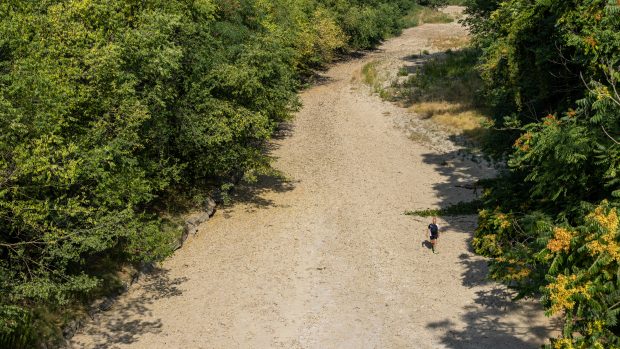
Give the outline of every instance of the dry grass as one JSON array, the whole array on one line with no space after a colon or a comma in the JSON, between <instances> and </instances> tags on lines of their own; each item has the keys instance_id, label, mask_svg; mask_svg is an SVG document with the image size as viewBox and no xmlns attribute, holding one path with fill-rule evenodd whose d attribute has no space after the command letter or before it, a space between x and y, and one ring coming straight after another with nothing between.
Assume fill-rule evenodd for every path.
<instances>
[{"instance_id":1,"label":"dry grass","mask_svg":"<svg viewBox=\"0 0 620 349\"><path fill-rule=\"evenodd\" d=\"M418 15L419 24L432 23L449 23L455 21L451 16L447 14L434 9L427 8L423 8Z\"/></svg>"},{"instance_id":2,"label":"dry grass","mask_svg":"<svg viewBox=\"0 0 620 349\"><path fill-rule=\"evenodd\" d=\"M367 84L371 86L374 86L378 84L378 74L377 67L379 63L380 62L376 60L368 63L364 65L361 72L363 77L363 81Z\"/></svg>"},{"instance_id":3,"label":"dry grass","mask_svg":"<svg viewBox=\"0 0 620 349\"><path fill-rule=\"evenodd\" d=\"M487 119L475 110L469 110L467 111L459 112L455 114L446 113L444 114L438 114L433 117L432 120L437 123L457 131L470 131L475 130L480 128L482 123Z\"/></svg>"},{"instance_id":4,"label":"dry grass","mask_svg":"<svg viewBox=\"0 0 620 349\"><path fill-rule=\"evenodd\" d=\"M388 100L392 99L389 91L383 87L384 82L387 81L387 77L379 72L378 67L381 62L376 60L370 62L363 66L361 71L362 79L368 86L370 86L373 92L378 94L383 99Z\"/></svg>"},{"instance_id":5,"label":"dry grass","mask_svg":"<svg viewBox=\"0 0 620 349\"><path fill-rule=\"evenodd\" d=\"M429 40L429 45L439 50L460 49L458 48L466 47L470 42L470 38L467 36L452 36L454 37L438 38L434 38Z\"/></svg>"},{"instance_id":6,"label":"dry grass","mask_svg":"<svg viewBox=\"0 0 620 349\"><path fill-rule=\"evenodd\" d=\"M416 6L403 18L405 27L412 27L420 25L427 23L449 23L454 21L454 18L448 14L437 10L426 7L420 6Z\"/></svg>"},{"instance_id":7,"label":"dry grass","mask_svg":"<svg viewBox=\"0 0 620 349\"><path fill-rule=\"evenodd\" d=\"M414 131L410 131L409 136L408 134L409 139L416 143L420 144L424 144L432 142L432 139L426 134L420 132Z\"/></svg>"},{"instance_id":8,"label":"dry grass","mask_svg":"<svg viewBox=\"0 0 620 349\"><path fill-rule=\"evenodd\" d=\"M457 134L463 134L474 140L479 140L487 130L482 127L482 123L489 120L475 108L457 103L442 101L436 101L434 102L419 102L412 105L409 110L414 113L425 119L430 119L435 123L445 128L451 132Z\"/></svg>"},{"instance_id":9,"label":"dry grass","mask_svg":"<svg viewBox=\"0 0 620 349\"><path fill-rule=\"evenodd\" d=\"M410 107L410 111L412 111L420 116L425 119L431 118L436 115L447 114L447 113L452 114L456 113L461 109L461 105L456 103L451 103L441 101L443 102L421 102L414 104Z\"/></svg>"},{"instance_id":10,"label":"dry grass","mask_svg":"<svg viewBox=\"0 0 620 349\"><path fill-rule=\"evenodd\" d=\"M475 142L483 139L488 130L481 125L489 119L485 116L485 111L480 106L480 102L477 93L483 83L475 69L478 53L470 48L456 51L448 51L443 55L431 58L402 84L394 88L395 96L394 100L398 101L404 106L408 106L409 110L423 119L428 119L450 133L464 136ZM466 42L469 38L461 36L434 41L435 46L457 46Z\"/></svg>"},{"instance_id":11,"label":"dry grass","mask_svg":"<svg viewBox=\"0 0 620 349\"><path fill-rule=\"evenodd\" d=\"M481 125L488 119L477 102L476 92L480 87L482 83L474 68L477 57L477 52L470 50L449 51L444 55L427 60L422 67L403 82L397 82L387 87L382 86L386 78L382 73L381 61L375 60L364 65L359 73L359 79L371 87L372 91L380 95L383 99L396 102L421 118L429 120L451 134L462 135L475 142L481 141L488 130ZM466 36L432 40L434 45L443 47L465 45L469 40ZM415 141L422 142L428 141L428 135L410 129L410 138ZM398 76L404 75L406 68L400 68Z\"/></svg>"}]
</instances>

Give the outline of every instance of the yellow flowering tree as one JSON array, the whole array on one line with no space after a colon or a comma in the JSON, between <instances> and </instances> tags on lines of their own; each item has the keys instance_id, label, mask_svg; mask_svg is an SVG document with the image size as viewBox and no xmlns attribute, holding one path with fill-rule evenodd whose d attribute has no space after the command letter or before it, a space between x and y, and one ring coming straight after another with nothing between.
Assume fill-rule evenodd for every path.
<instances>
[{"instance_id":1,"label":"yellow flowering tree","mask_svg":"<svg viewBox=\"0 0 620 349\"><path fill-rule=\"evenodd\" d=\"M620 345L613 330L617 325L617 317L620 312L620 234L617 208L610 205L609 201L604 201L585 216L584 224L573 229L562 227L555 227L544 249L538 253L537 258L551 261L547 276L548 283L543 289L543 300L550 315L563 315L565 322L562 338L553 341L557 348L562 343L571 343L577 348L614 348Z\"/></svg>"}]
</instances>

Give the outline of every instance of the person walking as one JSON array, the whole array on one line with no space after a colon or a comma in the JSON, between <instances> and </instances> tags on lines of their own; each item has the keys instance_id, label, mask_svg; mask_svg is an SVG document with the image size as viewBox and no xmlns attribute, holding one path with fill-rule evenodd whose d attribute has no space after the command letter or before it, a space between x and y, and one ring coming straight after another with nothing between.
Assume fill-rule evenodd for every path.
<instances>
[{"instance_id":1,"label":"person walking","mask_svg":"<svg viewBox=\"0 0 620 349\"><path fill-rule=\"evenodd\" d=\"M432 251L434 253L438 253L434 250L436 249L437 242L439 235L439 231L438 227L436 223L436 217L432 217L432 223L428 225L429 235Z\"/></svg>"}]
</instances>

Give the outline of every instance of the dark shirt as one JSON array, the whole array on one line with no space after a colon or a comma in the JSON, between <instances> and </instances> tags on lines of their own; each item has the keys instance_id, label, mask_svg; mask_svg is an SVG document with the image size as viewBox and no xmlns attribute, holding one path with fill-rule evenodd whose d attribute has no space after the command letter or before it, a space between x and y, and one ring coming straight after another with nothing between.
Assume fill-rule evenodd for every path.
<instances>
[{"instance_id":1,"label":"dark shirt","mask_svg":"<svg viewBox=\"0 0 620 349\"><path fill-rule=\"evenodd\" d=\"M438 236L438 226L436 224L430 223L432 224L429 224L428 228L430 231L431 236Z\"/></svg>"}]
</instances>

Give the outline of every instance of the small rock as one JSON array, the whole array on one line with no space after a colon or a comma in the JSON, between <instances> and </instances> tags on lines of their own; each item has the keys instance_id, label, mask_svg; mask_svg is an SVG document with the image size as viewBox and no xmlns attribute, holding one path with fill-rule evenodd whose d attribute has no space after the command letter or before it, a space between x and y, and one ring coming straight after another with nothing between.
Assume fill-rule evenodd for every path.
<instances>
[{"instance_id":1,"label":"small rock","mask_svg":"<svg viewBox=\"0 0 620 349\"><path fill-rule=\"evenodd\" d=\"M200 212L202 213L198 213L191 216L185 222L194 226L197 226L207 221L210 217L210 215L206 212Z\"/></svg>"},{"instance_id":2,"label":"small rock","mask_svg":"<svg viewBox=\"0 0 620 349\"><path fill-rule=\"evenodd\" d=\"M216 209L216 204L215 200L210 197L208 197L205 201L205 213L211 216L213 215Z\"/></svg>"},{"instance_id":3,"label":"small rock","mask_svg":"<svg viewBox=\"0 0 620 349\"><path fill-rule=\"evenodd\" d=\"M138 272L137 272L133 274L132 277L130 284L132 285L136 283L136 282L140 280L139 279L141 274Z\"/></svg>"},{"instance_id":4,"label":"small rock","mask_svg":"<svg viewBox=\"0 0 620 349\"><path fill-rule=\"evenodd\" d=\"M111 308L114 302L114 299L109 297L105 297L99 306L99 308L101 311L105 311Z\"/></svg>"},{"instance_id":5,"label":"small rock","mask_svg":"<svg viewBox=\"0 0 620 349\"><path fill-rule=\"evenodd\" d=\"M196 234L197 230L197 226L192 223L188 222L186 222L185 227L184 235L185 239L188 235L192 235Z\"/></svg>"},{"instance_id":6,"label":"small rock","mask_svg":"<svg viewBox=\"0 0 620 349\"><path fill-rule=\"evenodd\" d=\"M151 262L147 263L145 263L141 266L140 271L143 273L150 273L154 271L155 271L156 267L155 263Z\"/></svg>"},{"instance_id":7,"label":"small rock","mask_svg":"<svg viewBox=\"0 0 620 349\"><path fill-rule=\"evenodd\" d=\"M173 251L175 251L181 248L189 235L189 231L186 229L184 229L183 233L177 242L177 243L173 249Z\"/></svg>"},{"instance_id":8,"label":"small rock","mask_svg":"<svg viewBox=\"0 0 620 349\"><path fill-rule=\"evenodd\" d=\"M79 329L83 326L82 321L79 319L75 319L68 322L63 329L63 338L68 339L72 338L77 331Z\"/></svg>"}]
</instances>

